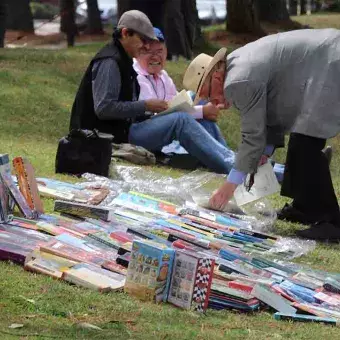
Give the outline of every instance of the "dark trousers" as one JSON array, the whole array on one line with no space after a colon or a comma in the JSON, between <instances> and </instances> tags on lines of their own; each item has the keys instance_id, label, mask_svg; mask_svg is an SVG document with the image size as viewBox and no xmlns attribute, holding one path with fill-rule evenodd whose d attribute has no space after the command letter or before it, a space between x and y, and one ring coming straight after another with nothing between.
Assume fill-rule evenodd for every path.
<instances>
[{"instance_id":1,"label":"dark trousers","mask_svg":"<svg viewBox=\"0 0 340 340\"><path fill-rule=\"evenodd\" d=\"M340 215L338 202L334 191L328 162L326 157L322 150L325 146L327 140L291 132L288 148L284 177L281 190L281 195L292 198L293 200L292 204L297 209L313 218L317 221L326 221L340 226Z\"/></svg>"}]
</instances>

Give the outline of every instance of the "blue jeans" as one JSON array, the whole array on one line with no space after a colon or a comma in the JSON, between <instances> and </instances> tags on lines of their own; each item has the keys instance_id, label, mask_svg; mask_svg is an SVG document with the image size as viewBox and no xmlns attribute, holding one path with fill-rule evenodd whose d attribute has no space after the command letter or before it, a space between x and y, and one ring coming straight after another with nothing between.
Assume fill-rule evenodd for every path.
<instances>
[{"instance_id":1,"label":"blue jeans","mask_svg":"<svg viewBox=\"0 0 340 340\"><path fill-rule=\"evenodd\" d=\"M140 146L152 152L161 151L163 147L171 143L177 139L182 147L183 146L188 153L196 158L209 169L217 173L228 174L233 167L236 154L227 145L216 123L202 119L197 121L189 114L185 112L177 112L166 115L155 117L140 123L136 123L131 125L129 133L129 143ZM274 168L278 180L282 181L284 166L277 164Z\"/></svg>"}]
</instances>

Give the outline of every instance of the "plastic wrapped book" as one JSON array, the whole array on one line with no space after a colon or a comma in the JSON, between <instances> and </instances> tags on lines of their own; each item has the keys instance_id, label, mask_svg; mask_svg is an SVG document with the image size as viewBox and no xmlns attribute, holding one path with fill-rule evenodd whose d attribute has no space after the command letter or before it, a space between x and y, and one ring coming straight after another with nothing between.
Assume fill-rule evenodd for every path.
<instances>
[{"instance_id":1,"label":"plastic wrapped book","mask_svg":"<svg viewBox=\"0 0 340 340\"><path fill-rule=\"evenodd\" d=\"M86 264L77 264L71 268L64 271L62 278L64 280L77 285L102 292L114 291L123 289L125 282L125 277L120 274L111 272L107 270L96 267Z\"/></svg>"},{"instance_id":2,"label":"plastic wrapped book","mask_svg":"<svg viewBox=\"0 0 340 340\"><path fill-rule=\"evenodd\" d=\"M173 304L184 309L189 309L201 312L203 312L207 309L210 295L210 290L215 262L214 259L186 250L177 250L175 254L174 262L169 293L168 301Z\"/></svg>"}]
</instances>

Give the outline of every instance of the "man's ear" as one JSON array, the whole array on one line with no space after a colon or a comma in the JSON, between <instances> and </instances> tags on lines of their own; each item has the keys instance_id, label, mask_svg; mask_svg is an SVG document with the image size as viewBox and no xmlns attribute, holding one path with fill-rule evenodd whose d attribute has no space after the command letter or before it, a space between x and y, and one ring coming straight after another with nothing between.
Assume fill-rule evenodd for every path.
<instances>
[{"instance_id":1,"label":"man's ear","mask_svg":"<svg viewBox=\"0 0 340 340\"><path fill-rule=\"evenodd\" d=\"M121 34L122 38L126 38L128 35L128 29L124 27L123 29L122 27Z\"/></svg>"}]
</instances>

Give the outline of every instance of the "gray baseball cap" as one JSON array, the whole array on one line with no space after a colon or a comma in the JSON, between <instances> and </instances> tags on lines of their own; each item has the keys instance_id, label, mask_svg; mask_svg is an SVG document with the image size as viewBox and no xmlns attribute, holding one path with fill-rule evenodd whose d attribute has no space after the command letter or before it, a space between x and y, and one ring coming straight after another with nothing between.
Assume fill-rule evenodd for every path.
<instances>
[{"instance_id":1,"label":"gray baseball cap","mask_svg":"<svg viewBox=\"0 0 340 340\"><path fill-rule=\"evenodd\" d=\"M117 28L127 28L132 30L144 36L149 39L154 40L158 40L154 32L153 26L150 20L143 12L136 10L131 10L123 13L118 23Z\"/></svg>"}]
</instances>

